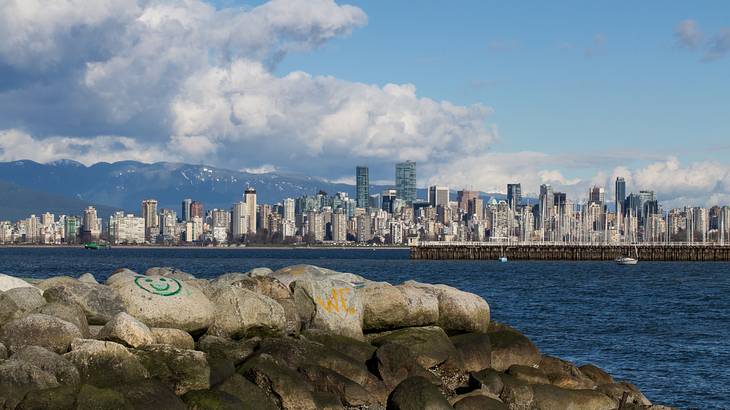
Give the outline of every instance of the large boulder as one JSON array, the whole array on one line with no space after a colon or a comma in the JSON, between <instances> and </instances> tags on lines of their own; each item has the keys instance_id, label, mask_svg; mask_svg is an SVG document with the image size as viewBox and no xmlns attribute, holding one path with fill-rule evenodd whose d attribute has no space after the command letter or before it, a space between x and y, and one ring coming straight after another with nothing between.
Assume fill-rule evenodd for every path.
<instances>
[{"instance_id":1,"label":"large boulder","mask_svg":"<svg viewBox=\"0 0 730 410\"><path fill-rule=\"evenodd\" d=\"M195 279L194 275L173 267L151 267L144 272L144 276L161 276L169 278L173 278L180 281L184 281L188 280Z\"/></svg>"},{"instance_id":2,"label":"large boulder","mask_svg":"<svg viewBox=\"0 0 730 410\"><path fill-rule=\"evenodd\" d=\"M264 391L277 408L288 410L308 410L317 408L312 393L313 389L308 383L304 381L300 374L284 365L279 363L268 355L263 354L255 356L247 361L239 368L238 372Z\"/></svg>"},{"instance_id":3,"label":"large boulder","mask_svg":"<svg viewBox=\"0 0 730 410\"><path fill-rule=\"evenodd\" d=\"M443 329L435 326L429 326L425 327L417 327L401 329L386 333L371 340L371 343L376 346L381 346L390 343L400 344L409 348L415 355L417 362L425 368L430 368L449 361L453 364L457 364L460 362L458 353Z\"/></svg>"},{"instance_id":4,"label":"large boulder","mask_svg":"<svg viewBox=\"0 0 730 410\"><path fill-rule=\"evenodd\" d=\"M208 390L196 390L190 391L183 395L182 399L186 405L188 410L208 410L212 409L219 410L240 410L244 405L242 401L236 397L224 392L217 390Z\"/></svg>"},{"instance_id":5,"label":"large boulder","mask_svg":"<svg viewBox=\"0 0 730 410\"><path fill-rule=\"evenodd\" d=\"M477 372L471 372L469 376L469 386L494 396L499 397L502 393L504 386L501 375L493 369L484 369Z\"/></svg>"},{"instance_id":6,"label":"large boulder","mask_svg":"<svg viewBox=\"0 0 730 410\"><path fill-rule=\"evenodd\" d=\"M8 353L7 349L3 343L0 343L0 362L1 362L6 359L7 359L8 355Z\"/></svg>"},{"instance_id":7,"label":"large boulder","mask_svg":"<svg viewBox=\"0 0 730 410\"><path fill-rule=\"evenodd\" d=\"M363 339L362 326L362 305L361 300L354 287L347 282L329 279L322 279L318 280L298 280L292 283L294 298L299 316L303 323L303 329L319 329L358 339Z\"/></svg>"},{"instance_id":8,"label":"large boulder","mask_svg":"<svg viewBox=\"0 0 730 410\"><path fill-rule=\"evenodd\" d=\"M164 383L155 379L151 379L132 383L121 384L113 387L113 389L124 397L126 405L126 409L143 410L158 410L162 409L169 410L186 410L187 407L183 401Z\"/></svg>"},{"instance_id":9,"label":"large boulder","mask_svg":"<svg viewBox=\"0 0 730 410\"><path fill-rule=\"evenodd\" d=\"M246 289L233 287L219 289L213 296L212 302L215 307L215 315L207 333L211 335L237 339L259 335L283 335L286 323L284 310L277 302L270 298Z\"/></svg>"},{"instance_id":10,"label":"large boulder","mask_svg":"<svg viewBox=\"0 0 730 410\"><path fill-rule=\"evenodd\" d=\"M197 349L206 353L210 356L223 356L232 361L235 366L239 365L252 355L259 346L260 342L260 338L252 338L238 341L216 336L208 335L203 335L197 342Z\"/></svg>"},{"instance_id":11,"label":"large boulder","mask_svg":"<svg viewBox=\"0 0 730 410\"><path fill-rule=\"evenodd\" d=\"M106 279L105 284L111 286L119 283L128 281L133 279L140 274L127 268L118 268Z\"/></svg>"},{"instance_id":12,"label":"large boulder","mask_svg":"<svg viewBox=\"0 0 730 410\"><path fill-rule=\"evenodd\" d=\"M36 346L26 346L17 351L11 356L9 360L22 361L34 365L44 371L54 375L59 383L63 385L70 385L75 386L80 383L80 376L76 367L67 360L61 356L42 347Z\"/></svg>"},{"instance_id":13,"label":"large boulder","mask_svg":"<svg viewBox=\"0 0 730 410\"><path fill-rule=\"evenodd\" d=\"M425 369L418 363L414 354L408 347L399 344L391 343L387 343L377 348L373 358L369 364L387 387L392 389L404 380L410 377L419 376L428 379L431 383L440 384L440 380L434 375Z\"/></svg>"},{"instance_id":14,"label":"large boulder","mask_svg":"<svg viewBox=\"0 0 730 410\"><path fill-rule=\"evenodd\" d=\"M150 329L146 325L125 312L121 312L113 317L109 322L107 322L97 335L97 339L117 342L129 347L137 348L142 346L155 343L155 338Z\"/></svg>"},{"instance_id":15,"label":"large boulder","mask_svg":"<svg viewBox=\"0 0 730 410\"><path fill-rule=\"evenodd\" d=\"M6 323L18 318L22 316L22 312L14 300L4 292L0 292L0 328Z\"/></svg>"},{"instance_id":16,"label":"large boulder","mask_svg":"<svg viewBox=\"0 0 730 410\"><path fill-rule=\"evenodd\" d=\"M508 410L509 408L500 400L481 394L471 394L467 396L461 397L452 404L456 410Z\"/></svg>"},{"instance_id":17,"label":"large boulder","mask_svg":"<svg viewBox=\"0 0 730 410\"><path fill-rule=\"evenodd\" d=\"M306 339L320 343L331 349L346 355L357 360L362 363L364 363L372 358L377 348L370 344L361 340L339 335L316 329L311 329L306 331L302 334Z\"/></svg>"},{"instance_id":18,"label":"large boulder","mask_svg":"<svg viewBox=\"0 0 730 410\"><path fill-rule=\"evenodd\" d=\"M81 307L76 304L67 304L55 302L45 304L35 309L33 313L43 314L53 316L74 324L81 332L83 338L88 338L91 334L86 315Z\"/></svg>"},{"instance_id":19,"label":"large boulder","mask_svg":"<svg viewBox=\"0 0 730 410\"><path fill-rule=\"evenodd\" d=\"M444 410L453 409L441 391L428 380L422 377L410 377L399 384L390 395L388 399L388 409L397 410L420 410L424 409L435 410Z\"/></svg>"},{"instance_id":20,"label":"large boulder","mask_svg":"<svg viewBox=\"0 0 730 410\"><path fill-rule=\"evenodd\" d=\"M31 314L22 318L11 321L5 324L0 330L0 341L12 352L16 351L25 346L33 345L43 347L60 354L67 352L71 343L74 339L82 337L81 331L73 324L53 316L41 314Z\"/></svg>"},{"instance_id":21,"label":"large boulder","mask_svg":"<svg viewBox=\"0 0 730 410\"><path fill-rule=\"evenodd\" d=\"M82 383L86 383L99 387L112 387L127 383L132 383L149 378L149 373L137 358L122 345L114 342L85 339L77 339L72 345L72 350L64 355L65 359L74 364L79 371Z\"/></svg>"},{"instance_id":22,"label":"large boulder","mask_svg":"<svg viewBox=\"0 0 730 410\"><path fill-rule=\"evenodd\" d=\"M175 328L190 332L201 332L208 328L212 322L215 312L214 306L202 291L179 280L171 277L138 275L131 280L121 281L113 285L124 309L130 314L150 327L162 327Z\"/></svg>"},{"instance_id":23,"label":"large boulder","mask_svg":"<svg viewBox=\"0 0 730 410\"><path fill-rule=\"evenodd\" d=\"M59 383L54 375L41 369L33 364L18 360L8 360L0 363L0 408L14 409L23 399L28 393L58 387Z\"/></svg>"},{"instance_id":24,"label":"large boulder","mask_svg":"<svg viewBox=\"0 0 730 410\"><path fill-rule=\"evenodd\" d=\"M249 290L268 297L275 300L292 298L292 294L289 288L281 282L275 278L266 276L258 276L256 277L246 277L235 281L230 284L230 286L237 287Z\"/></svg>"},{"instance_id":25,"label":"large boulder","mask_svg":"<svg viewBox=\"0 0 730 410\"><path fill-rule=\"evenodd\" d=\"M425 284L413 281L408 281L403 284L403 287L412 287L422 289L435 295L438 300L439 315L437 324L444 329L448 331L471 332L486 332L489 326L490 318L490 309L488 304L484 299L477 295L454 288L450 286L439 284L437 285Z\"/></svg>"},{"instance_id":26,"label":"large boulder","mask_svg":"<svg viewBox=\"0 0 730 410\"><path fill-rule=\"evenodd\" d=\"M350 273L339 272L325 268L318 267L313 265L302 265L295 265L283 268L273 272L268 275L277 279L285 285L289 287L292 282L300 280L338 280L347 283L351 286L360 286L368 281L361 276Z\"/></svg>"},{"instance_id":27,"label":"large boulder","mask_svg":"<svg viewBox=\"0 0 730 410\"><path fill-rule=\"evenodd\" d=\"M451 341L455 347L464 365L463 369L469 372L482 370L491 367L491 342L488 334L482 333L466 333L450 337Z\"/></svg>"},{"instance_id":28,"label":"large boulder","mask_svg":"<svg viewBox=\"0 0 730 410\"><path fill-rule=\"evenodd\" d=\"M89 324L99 325L103 325L115 315L120 312L125 311L120 299L110 287L102 285L81 282L72 278L62 277L48 279L40 284L45 289L43 295L47 302L51 303L56 302L64 304L70 304L74 303L78 305L83 309Z\"/></svg>"},{"instance_id":29,"label":"large boulder","mask_svg":"<svg viewBox=\"0 0 730 410\"><path fill-rule=\"evenodd\" d=\"M13 300L23 314L30 312L39 307L43 306L46 302L38 289L29 287L17 287L4 292L4 295Z\"/></svg>"},{"instance_id":30,"label":"large boulder","mask_svg":"<svg viewBox=\"0 0 730 410\"><path fill-rule=\"evenodd\" d=\"M181 349L166 345L149 345L132 351L149 373L153 377L168 385L178 395L182 395L191 390L202 390L210 387L210 369L204 352Z\"/></svg>"},{"instance_id":31,"label":"large boulder","mask_svg":"<svg viewBox=\"0 0 730 410\"><path fill-rule=\"evenodd\" d=\"M26 395L16 408L18 410L36 410L59 409L76 409L75 405L77 393L77 386L67 385L63 385L56 387L33 392Z\"/></svg>"},{"instance_id":32,"label":"large boulder","mask_svg":"<svg viewBox=\"0 0 730 410\"><path fill-rule=\"evenodd\" d=\"M123 395L117 391L107 388L100 388L87 384L81 386L77 395L77 410L98 410L102 409L117 410L126 410L130 408Z\"/></svg>"},{"instance_id":33,"label":"large boulder","mask_svg":"<svg viewBox=\"0 0 730 410\"><path fill-rule=\"evenodd\" d=\"M505 372L517 380L530 384L549 384L550 382L548 378L544 372L539 368L529 366L519 365L513 365Z\"/></svg>"},{"instance_id":34,"label":"large boulder","mask_svg":"<svg viewBox=\"0 0 730 410\"><path fill-rule=\"evenodd\" d=\"M342 404L351 407L378 405L379 400L363 387L351 380L331 370L315 365L303 365L298 370L316 391L336 394Z\"/></svg>"},{"instance_id":35,"label":"large boulder","mask_svg":"<svg viewBox=\"0 0 730 410\"><path fill-rule=\"evenodd\" d=\"M626 382L614 383L604 384L597 387L597 390L605 394L613 399L617 402L619 402L625 393L627 396L626 403L631 404L635 404L643 406L650 406L652 404L640 390L633 384Z\"/></svg>"},{"instance_id":36,"label":"large boulder","mask_svg":"<svg viewBox=\"0 0 730 410\"><path fill-rule=\"evenodd\" d=\"M363 304L363 329L370 331L384 330L415 326L423 326L436 324L439 316L438 297L431 292L411 286L394 286L385 282L368 282L357 289Z\"/></svg>"},{"instance_id":37,"label":"large boulder","mask_svg":"<svg viewBox=\"0 0 730 410\"><path fill-rule=\"evenodd\" d=\"M172 346L176 348L194 350L195 348L195 343L191 335L188 333L179 329L167 328L150 328L154 340L154 344L163 344Z\"/></svg>"},{"instance_id":38,"label":"large boulder","mask_svg":"<svg viewBox=\"0 0 730 410\"><path fill-rule=\"evenodd\" d=\"M558 387L570 389L592 389L596 387L596 383L592 381L589 377L585 376L580 369L571 363L555 357L548 356L544 356L539 364L539 368L543 371L548 378L550 383Z\"/></svg>"},{"instance_id":39,"label":"large boulder","mask_svg":"<svg viewBox=\"0 0 730 410\"><path fill-rule=\"evenodd\" d=\"M540 361L542 357L539 351L529 339L516 330L508 326L494 323L490 327L488 333L490 338L491 350L491 367L498 371L504 371L514 364L518 364L528 366L536 366Z\"/></svg>"},{"instance_id":40,"label":"large boulder","mask_svg":"<svg viewBox=\"0 0 730 410\"><path fill-rule=\"evenodd\" d=\"M562 389L555 386L544 384L532 385L533 397L533 408L537 410L611 410L616 408L616 403L611 398L600 392L593 390L582 390Z\"/></svg>"},{"instance_id":41,"label":"large boulder","mask_svg":"<svg viewBox=\"0 0 730 410\"><path fill-rule=\"evenodd\" d=\"M4 292L14 288L27 287L31 288L36 289L33 285L21 279L8 275L0 273L0 291Z\"/></svg>"},{"instance_id":42,"label":"large boulder","mask_svg":"<svg viewBox=\"0 0 730 410\"><path fill-rule=\"evenodd\" d=\"M222 288L230 286L235 282L245 279L250 277L246 273L238 272L229 272L221 275L211 280L210 284L215 288Z\"/></svg>"},{"instance_id":43,"label":"large boulder","mask_svg":"<svg viewBox=\"0 0 730 410\"><path fill-rule=\"evenodd\" d=\"M238 398L242 404L240 408L244 410L276 410L277 408L274 403L269 398L263 390L239 374L234 374L218 385L214 387L214 390L218 390L226 393Z\"/></svg>"},{"instance_id":44,"label":"large boulder","mask_svg":"<svg viewBox=\"0 0 730 410\"><path fill-rule=\"evenodd\" d=\"M587 365L580 366L579 369L581 373L593 381L597 385L609 384L614 383L614 379L606 372L594 365L590 364L585 364Z\"/></svg>"},{"instance_id":45,"label":"large boulder","mask_svg":"<svg viewBox=\"0 0 730 410\"><path fill-rule=\"evenodd\" d=\"M86 283L94 284L98 284L99 283L96 279L92 273L88 272L81 274L78 278L79 281Z\"/></svg>"}]
</instances>

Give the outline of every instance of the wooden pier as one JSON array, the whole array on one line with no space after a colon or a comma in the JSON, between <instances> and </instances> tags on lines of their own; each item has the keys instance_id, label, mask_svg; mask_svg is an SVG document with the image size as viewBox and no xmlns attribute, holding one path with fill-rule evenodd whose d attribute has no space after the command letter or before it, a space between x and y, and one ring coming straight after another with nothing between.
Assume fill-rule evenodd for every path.
<instances>
[{"instance_id":1,"label":"wooden pier","mask_svg":"<svg viewBox=\"0 0 730 410\"><path fill-rule=\"evenodd\" d=\"M612 260L622 256L636 257L637 251L639 261L730 261L730 245L723 245L712 243L663 243L627 244L592 244L527 242L515 243L469 242L423 242L410 247L410 259L429 260L496 260L503 256L511 260L572 260L605 261Z\"/></svg>"}]
</instances>

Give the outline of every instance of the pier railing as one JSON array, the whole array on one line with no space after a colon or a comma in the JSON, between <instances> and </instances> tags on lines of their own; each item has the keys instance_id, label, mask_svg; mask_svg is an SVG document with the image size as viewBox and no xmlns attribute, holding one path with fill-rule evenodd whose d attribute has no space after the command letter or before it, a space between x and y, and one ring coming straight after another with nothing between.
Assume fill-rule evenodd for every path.
<instances>
[{"instance_id":1,"label":"pier railing","mask_svg":"<svg viewBox=\"0 0 730 410\"><path fill-rule=\"evenodd\" d=\"M638 257L639 260L660 261L730 261L730 244L708 243L653 242L632 244L624 243L576 243L554 242L468 242L424 241L412 246L410 254L412 259L444 259L495 260L503 256L515 260L611 260L623 256Z\"/></svg>"}]
</instances>

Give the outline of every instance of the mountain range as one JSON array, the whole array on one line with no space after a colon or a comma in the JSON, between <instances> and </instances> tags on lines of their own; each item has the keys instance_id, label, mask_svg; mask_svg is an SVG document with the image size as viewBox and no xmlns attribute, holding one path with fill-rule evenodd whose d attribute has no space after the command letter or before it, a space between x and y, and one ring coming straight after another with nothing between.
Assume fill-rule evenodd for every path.
<instances>
[{"instance_id":1,"label":"mountain range","mask_svg":"<svg viewBox=\"0 0 730 410\"><path fill-rule=\"evenodd\" d=\"M276 203L287 197L293 198L322 191L332 194L336 192L346 192L353 198L356 187L348 184L331 182L324 179L308 176L273 172L259 174L218 168L210 166L168 162L148 163L133 161L124 161L112 163L101 162L88 166L72 160L61 160L43 164L28 160L0 162L0 219L15 219L46 210L56 213L80 214L83 208L91 204L97 206L100 216L105 217L115 210L121 209L139 214L141 201L150 198L158 199L159 208L173 208L177 211L183 198L189 198L203 202L206 209L218 208L227 209L235 202L240 201L244 190L248 187L256 188L258 203ZM393 186L371 185L370 193L378 193ZM419 189L417 193L420 198L426 198L426 189ZM483 194L486 197L504 198L501 194Z\"/></svg>"}]
</instances>

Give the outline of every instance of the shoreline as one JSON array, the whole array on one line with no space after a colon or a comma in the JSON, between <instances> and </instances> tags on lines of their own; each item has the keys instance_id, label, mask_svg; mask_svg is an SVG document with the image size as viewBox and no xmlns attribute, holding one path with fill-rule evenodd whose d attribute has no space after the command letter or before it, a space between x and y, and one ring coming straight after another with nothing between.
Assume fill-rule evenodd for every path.
<instances>
[{"instance_id":1,"label":"shoreline","mask_svg":"<svg viewBox=\"0 0 730 410\"><path fill-rule=\"evenodd\" d=\"M169 249L192 250L296 250L340 249L345 250L408 250L409 246L355 246L323 245L308 246L302 245L276 245L268 246L264 245L242 246L175 246L153 245L114 245L110 249ZM31 245L0 245L0 249L20 249L24 248L37 249L84 249L83 245L49 245L33 244ZM103 251L108 249L98 249Z\"/></svg>"}]
</instances>

